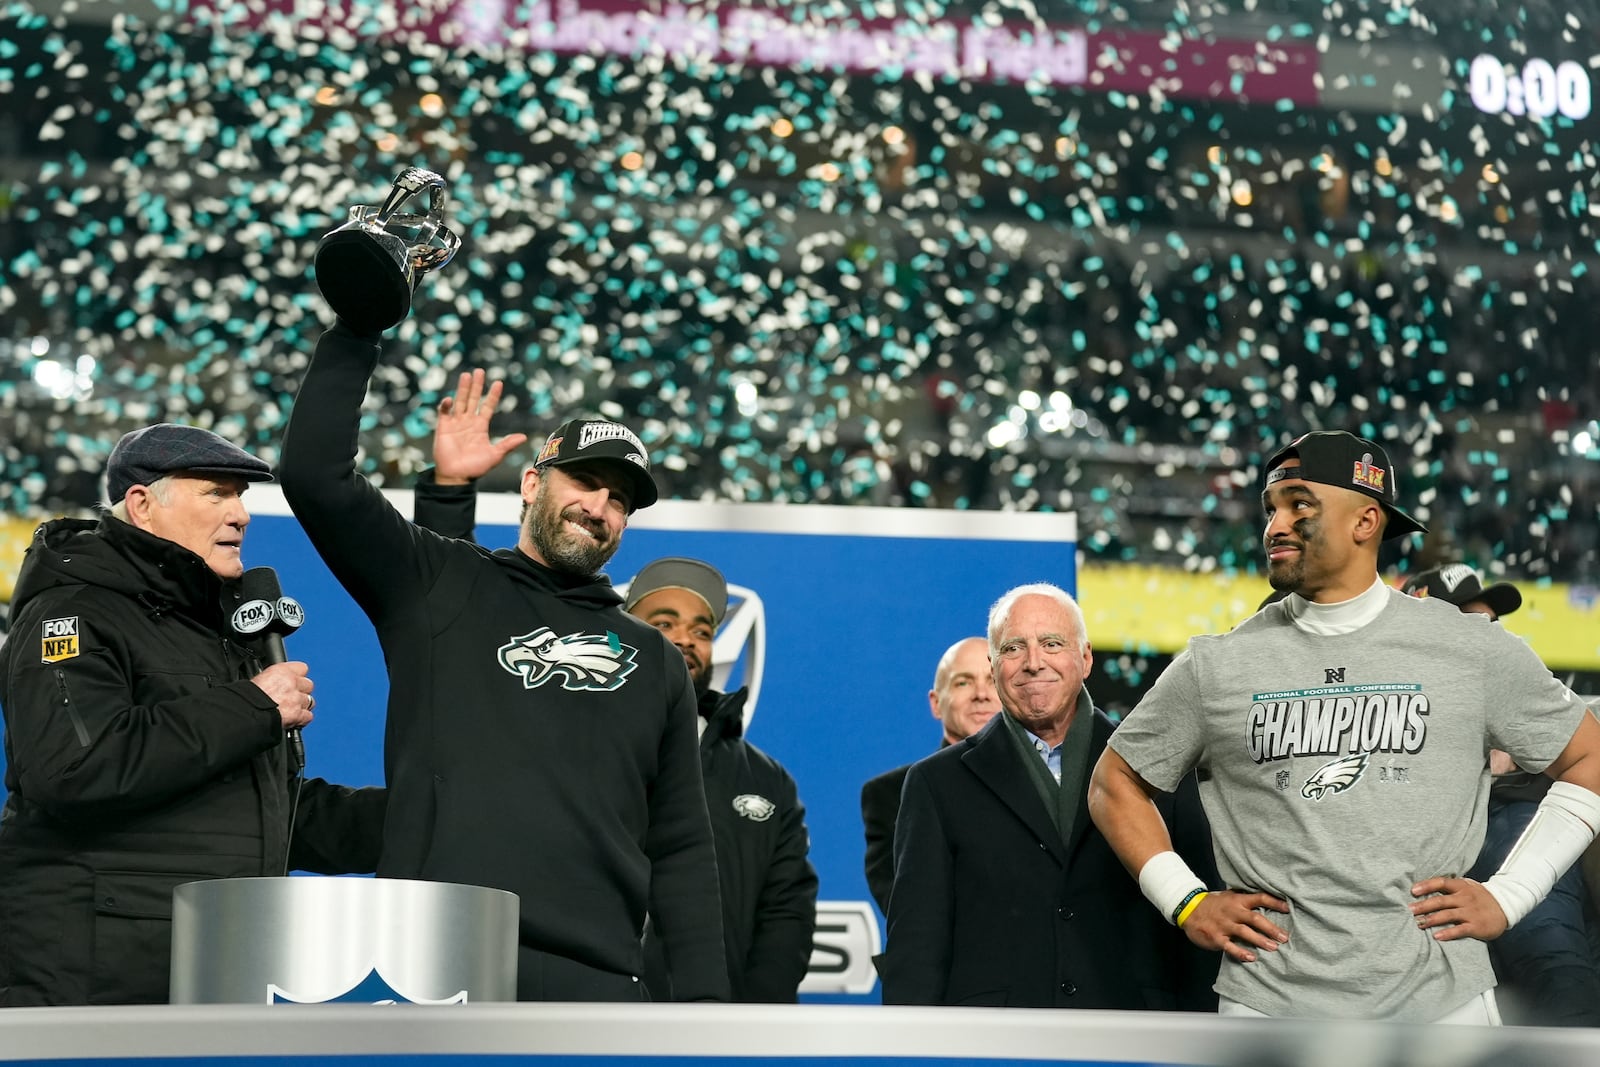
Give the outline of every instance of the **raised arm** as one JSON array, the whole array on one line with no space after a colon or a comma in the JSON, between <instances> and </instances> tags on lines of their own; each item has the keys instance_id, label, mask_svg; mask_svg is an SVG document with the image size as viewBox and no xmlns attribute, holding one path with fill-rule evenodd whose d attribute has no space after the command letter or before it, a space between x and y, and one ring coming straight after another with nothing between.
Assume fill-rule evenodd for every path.
<instances>
[{"instance_id":1,"label":"raised arm","mask_svg":"<svg viewBox=\"0 0 1600 1067\"><path fill-rule=\"evenodd\" d=\"M375 619L397 608L414 606L436 580L449 542L416 527L387 502L380 491L355 470L362 403L381 352L378 338L360 336L341 322L322 334L293 405L281 451L278 476L291 509L329 569L369 616Z\"/></svg>"}]
</instances>

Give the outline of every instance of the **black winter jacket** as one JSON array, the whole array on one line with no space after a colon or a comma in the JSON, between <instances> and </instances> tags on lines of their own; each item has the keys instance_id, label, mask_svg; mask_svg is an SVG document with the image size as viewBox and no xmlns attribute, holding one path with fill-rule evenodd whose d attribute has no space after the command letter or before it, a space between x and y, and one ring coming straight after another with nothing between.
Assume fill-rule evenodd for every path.
<instances>
[{"instance_id":1,"label":"black winter jacket","mask_svg":"<svg viewBox=\"0 0 1600 1067\"><path fill-rule=\"evenodd\" d=\"M743 712L749 690L726 694L709 691L700 696L699 709L707 723L700 745L702 771L715 840L723 918L723 932L733 999L738 1002L794 1003L808 968L815 926L818 877L808 858L809 838L795 781L777 761L743 738ZM669 999L671 985L653 938L648 954L647 983L654 998Z\"/></svg>"},{"instance_id":2,"label":"black winter jacket","mask_svg":"<svg viewBox=\"0 0 1600 1067\"><path fill-rule=\"evenodd\" d=\"M548 569L514 548L494 552L414 526L355 470L361 404L381 348L339 324L322 336L293 408L278 470L285 496L323 560L375 625L390 675L384 766L391 795L379 875L483 885L519 894L521 946L615 974L643 976L642 933L647 909L666 933L679 999L728 999L728 986L717 910L717 868L697 759L694 693L682 656L659 632L620 610L621 599L603 576L581 577Z\"/></svg>"},{"instance_id":3,"label":"black winter jacket","mask_svg":"<svg viewBox=\"0 0 1600 1067\"><path fill-rule=\"evenodd\" d=\"M304 782L290 836L294 786L275 702L249 680L263 666L228 637L226 597L237 596L195 553L108 516L98 520L57 520L39 527L15 585L11 633L0 655L0 703L5 717L6 805L0 820L0 1005L151 1003L168 999L172 889L181 882L228 877L282 875L286 865L333 874L374 870L383 816L383 790L346 790L318 780Z\"/></svg>"},{"instance_id":4,"label":"black winter jacket","mask_svg":"<svg viewBox=\"0 0 1600 1067\"><path fill-rule=\"evenodd\" d=\"M894 877L888 913L888 944L879 966L885 1004L1215 1011L1218 954L1199 949L1150 906L1084 808L1066 835L1056 826L1021 760L1037 758L1008 736L1001 712L976 733L912 765L904 784L895 832ZM1172 834L1174 848L1207 885L1218 885L1209 832L1193 775L1172 795L1155 800ZM1114 730L1110 719L1096 708L1086 767L1092 768ZM1063 788L1075 788L1085 806L1090 776L1063 767Z\"/></svg>"}]
</instances>

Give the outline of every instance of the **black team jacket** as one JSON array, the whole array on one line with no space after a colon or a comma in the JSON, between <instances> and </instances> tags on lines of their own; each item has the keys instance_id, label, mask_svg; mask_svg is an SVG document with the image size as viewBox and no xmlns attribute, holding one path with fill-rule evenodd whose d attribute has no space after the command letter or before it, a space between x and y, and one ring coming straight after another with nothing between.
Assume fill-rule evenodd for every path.
<instances>
[{"instance_id":1,"label":"black team jacket","mask_svg":"<svg viewBox=\"0 0 1600 1067\"><path fill-rule=\"evenodd\" d=\"M742 717L748 690L725 694L709 690L700 697L700 712L707 722L700 746L702 768L716 845L727 962L735 1002L793 1003L808 968L816 919L818 877L808 859L809 838L795 781L778 762L744 739ZM647 945L647 979L652 995L666 1000L673 988L653 935Z\"/></svg>"},{"instance_id":2,"label":"black team jacket","mask_svg":"<svg viewBox=\"0 0 1600 1067\"><path fill-rule=\"evenodd\" d=\"M184 881L282 875L287 866L325 873L371 872L376 864L384 813L383 789L350 789L292 775L276 703L250 680L264 665L233 640L226 619L239 600L237 583L225 583L192 551L109 516L96 520L63 519L40 526L17 579L9 639L0 655L0 704L4 708L7 800L0 822L0 1006L165 1003L168 998L173 888Z\"/></svg>"},{"instance_id":3,"label":"black team jacket","mask_svg":"<svg viewBox=\"0 0 1600 1067\"><path fill-rule=\"evenodd\" d=\"M323 334L292 410L278 472L285 496L325 563L371 619L388 663L390 687L385 749L389 804L379 875L490 886L519 894L521 945L610 973L643 976L641 937L647 911L658 919L681 999L727 999L729 992L717 909L715 857L696 752L695 696L682 655L658 631L624 613L607 578L570 575L543 567L516 549L490 550L417 527L398 512L355 469L361 403L381 352L377 339L360 337L341 323Z\"/></svg>"}]
</instances>

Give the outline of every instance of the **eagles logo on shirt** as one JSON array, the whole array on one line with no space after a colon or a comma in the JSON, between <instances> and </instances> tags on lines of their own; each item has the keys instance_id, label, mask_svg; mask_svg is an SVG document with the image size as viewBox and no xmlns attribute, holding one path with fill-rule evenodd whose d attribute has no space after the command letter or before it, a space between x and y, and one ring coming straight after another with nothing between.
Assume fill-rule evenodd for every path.
<instances>
[{"instance_id":1,"label":"eagles logo on shirt","mask_svg":"<svg viewBox=\"0 0 1600 1067\"><path fill-rule=\"evenodd\" d=\"M736 813L755 822L764 822L771 818L776 810L775 804L765 797L755 794L741 794L732 798L732 806Z\"/></svg>"},{"instance_id":2,"label":"eagles logo on shirt","mask_svg":"<svg viewBox=\"0 0 1600 1067\"><path fill-rule=\"evenodd\" d=\"M1342 793L1356 784L1361 778L1369 762L1370 753L1358 752L1327 763L1317 769L1303 785L1301 792L1304 797L1319 801L1328 795Z\"/></svg>"},{"instance_id":3,"label":"eagles logo on shirt","mask_svg":"<svg viewBox=\"0 0 1600 1067\"><path fill-rule=\"evenodd\" d=\"M619 688L636 667L637 649L622 643L615 633L557 635L546 626L515 638L498 649L498 661L509 673L520 676L526 689L536 689L555 678L568 691L612 691Z\"/></svg>"}]
</instances>

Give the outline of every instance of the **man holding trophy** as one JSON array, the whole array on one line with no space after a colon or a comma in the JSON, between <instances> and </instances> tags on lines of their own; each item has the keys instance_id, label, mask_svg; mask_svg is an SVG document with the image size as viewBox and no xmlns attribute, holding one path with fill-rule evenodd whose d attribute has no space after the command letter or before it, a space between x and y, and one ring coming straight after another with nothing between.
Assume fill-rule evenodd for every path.
<instances>
[{"instance_id":1,"label":"man holding trophy","mask_svg":"<svg viewBox=\"0 0 1600 1067\"><path fill-rule=\"evenodd\" d=\"M628 615L600 568L615 554L630 514L658 497L645 447L631 429L604 419L573 419L554 431L522 479L523 518L517 547L493 552L416 527L355 470L360 407L382 351L378 335L406 317L419 276L448 262L460 243L443 224L444 179L415 168L400 175L382 208L360 207L319 246L315 268L319 286L340 320L320 338L289 420L278 472L285 496L325 563L374 623L389 669L390 692L385 747L389 807L378 874L479 885L515 892L520 901L519 1000L643 1000L641 938L647 911L661 935L679 1000L728 1000L713 843L698 763L695 694L683 657L658 631ZM426 213L400 213L408 200L426 191Z\"/></svg>"}]
</instances>

